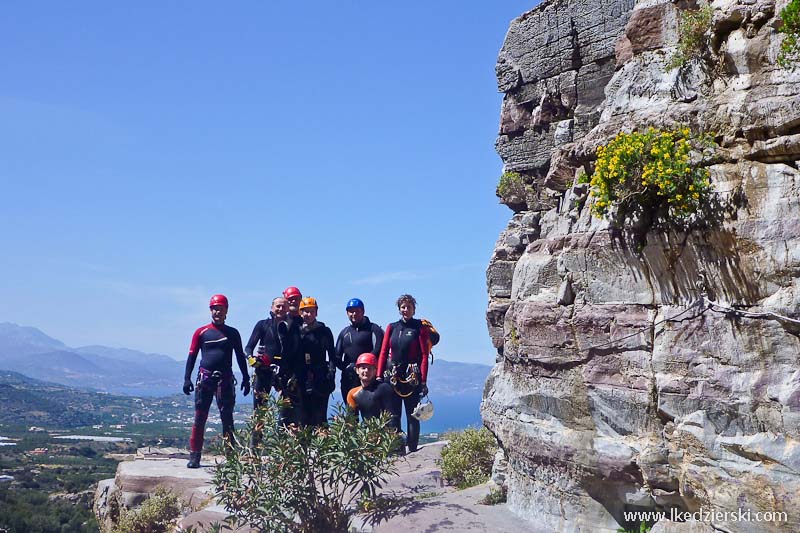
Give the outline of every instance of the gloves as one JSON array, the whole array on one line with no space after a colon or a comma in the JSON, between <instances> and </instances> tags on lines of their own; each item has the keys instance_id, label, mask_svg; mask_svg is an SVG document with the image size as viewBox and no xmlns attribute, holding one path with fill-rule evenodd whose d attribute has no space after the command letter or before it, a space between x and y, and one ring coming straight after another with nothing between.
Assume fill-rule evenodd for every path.
<instances>
[{"instance_id":1,"label":"gloves","mask_svg":"<svg viewBox=\"0 0 800 533\"><path fill-rule=\"evenodd\" d=\"M185 378L183 386L183 390L184 394L189 395L193 390L194 392L194 386L191 380L192 379Z\"/></svg>"},{"instance_id":2,"label":"gloves","mask_svg":"<svg viewBox=\"0 0 800 533\"><path fill-rule=\"evenodd\" d=\"M240 388L243 393L244 397L248 395L251 389L250 380L249 376L243 376L242 382Z\"/></svg>"},{"instance_id":3,"label":"gloves","mask_svg":"<svg viewBox=\"0 0 800 533\"><path fill-rule=\"evenodd\" d=\"M247 358L248 363L251 367L258 368L264 366L268 366L272 363L269 355L261 353L257 355L252 355Z\"/></svg>"},{"instance_id":4,"label":"gloves","mask_svg":"<svg viewBox=\"0 0 800 533\"><path fill-rule=\"evenodd\" d=\"M426 383L422 383L420 387L420 396L427 396L429 391Z\"/></svg>"}]
</instances>

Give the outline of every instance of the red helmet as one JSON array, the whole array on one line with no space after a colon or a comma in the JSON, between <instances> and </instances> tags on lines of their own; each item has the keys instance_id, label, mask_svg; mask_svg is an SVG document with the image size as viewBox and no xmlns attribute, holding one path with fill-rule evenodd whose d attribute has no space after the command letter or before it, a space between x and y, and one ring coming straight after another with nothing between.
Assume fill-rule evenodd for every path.
<instances>
[{"instance_id":1,"label":"red helmet","mask_svg":"<svg viewBox=\"0 0 800 533\"><path fill-rule=\"evenodd\" d=\"M356 362L356 366L363 365L369 365L377 368L377 363L376 356L371 353L363 353L358 357Z\"/></svg>"},{"instance_id":2,"label":"red helmet","mask_svg":"<svg viewBox=\"0 0 800 533\"><path fill-rule=\"evenodd\" d=\"M227 309L229 305L228 300L223 294L217 294L212 296L210 300L209 307L212 307L216 305L220 305L225 307Z\"/></svg>"},{"instance_id":3,"label":"red helmet","mask_svg":"<svg viewBox=\"0 0 800 533\"><path fill-rule=\"evenodd\" d=\"M294 286L291 286L286 288L283 292L283 296L288 299L288 298L297 296L302 298L302 294L298 288Z\"/></svg>"}]
</instances>

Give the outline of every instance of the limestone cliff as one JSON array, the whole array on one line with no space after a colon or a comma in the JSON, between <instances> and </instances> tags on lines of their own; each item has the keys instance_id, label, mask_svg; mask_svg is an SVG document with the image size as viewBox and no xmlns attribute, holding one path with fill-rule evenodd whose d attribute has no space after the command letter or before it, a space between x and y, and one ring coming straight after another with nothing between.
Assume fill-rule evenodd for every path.
<instances>
[{"instance_id":1,"label":"limestone cliff","mask_svg":"<svg viewBox=\"0 0 800 533\"><path fill-rule=\"evenodd\" d=\"M679 12L695 5L685 2L614 0L550 0L512 22L497 62L498 89L505 93L496 147L507 171L519 172L528 184L527 198L505 198L515 213L498 240L486 275L490 300L486 320L499 357L486 386L481 413L505 451L504 473L511 508L543 531L616 531L628 510L784 511L787 521L751 522L717 519L697 526L728 531L800 531L800 329L792 319L800 319L800 70L779 69L775 63L781 38L776 29L785 0L725 0L713 2L711 50L682 69L666 69L677 43ZM613 239L607 223L589 214L586 185L577 184L578 172L592 172L596 149L619 132L645 127L670 128L679 124L715 133L718 146L709 165L713 185L728 210L718 228L685 234L650 232L641 251ZM702 297L720 305L711 309Z\"/></svg>"}]
</instances>

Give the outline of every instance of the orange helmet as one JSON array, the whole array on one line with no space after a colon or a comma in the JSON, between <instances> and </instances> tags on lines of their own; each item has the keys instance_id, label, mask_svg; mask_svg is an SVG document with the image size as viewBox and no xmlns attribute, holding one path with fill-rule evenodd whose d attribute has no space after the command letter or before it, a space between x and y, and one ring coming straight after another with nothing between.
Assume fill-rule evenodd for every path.
<instances>
[{"instance_id":1,"label":"orange helmet","mask_svg":"<svg viewBox=\"0 0 800 533\"><path fill-rule=\"evenodd\" d=\"M318 308L317 302L316 302L315 298L311 297L307 297L302 299L300 304L299 307L300 310L307 308Z\"/></svg>"},{"instance_id":2,"label":"orange helmet","mask_svg":"<svg viewBox=\"0 0 800 533\"><path fill-rule=\"evenodd\" d=\"M298 296L298 297L302 297L302 295L300 291L297 287L293 286L291 286L286 288L283 292L283 296L288 299L288 298Z\"/></svg>"},{"instance_id":3,"label":"orange helmet","mask_svg":"<svg viewBox=\"0 0 800 533\"><path fill-rule=\"evenodd\" d=\"M228 300L223 294L217 294L212 296L210 300L209 307L212 307L216 305L220 305L227 309L229 307Z\"/></svg>"},{"instance_id":4,"label":"orange helmet","mask_svg":"<svg viewBox=\"0 0 800 533\"><path fill-rule=\"evenodd\" d=\"M358 357L356 362L356 366L363 365L369 365L377 368L377 363L376 356L373 354L368 352L362 354Z\"/></svg>"}]
</instances>

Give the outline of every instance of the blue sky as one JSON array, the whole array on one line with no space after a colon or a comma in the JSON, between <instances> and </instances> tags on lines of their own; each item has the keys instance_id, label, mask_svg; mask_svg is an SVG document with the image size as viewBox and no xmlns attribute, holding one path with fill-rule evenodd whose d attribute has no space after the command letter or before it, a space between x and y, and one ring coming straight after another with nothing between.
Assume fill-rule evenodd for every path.
<instances>
[{"instance_id":1,"label":"blue sky","mask_svg":"<svg viewBox=\"0 0 800 533\"><path fill-rule=\"evenodd\" d=\"M368 316L382 325L398 319L394 300L405 291L418 298L418 317L429 317L443 334L436 356L451 360L492 364L495 356L485 327L485 271L494 243L511 214L493 195L502 164L494 149L501 99L493 76L496 57L510 21L535 5L535 1L421 2L147 2L5 3L0 24L3 82L0 86L0 165L6 229L0 238L5 254L0 264L1 320L37 327L70 345L103 344L185 357L192 331L208 321L208 296L221 291L232 301L228 321L247 338L254 323L266 315L271 298L291 284L320 301L319 317L336 332L346 325L345 302L356 295L366 302Z\"/></svg>"}]
</instances>

